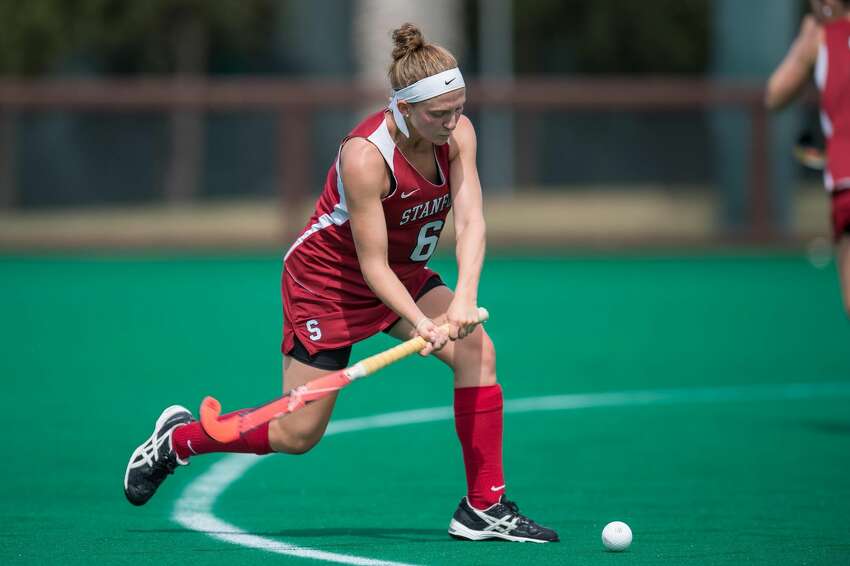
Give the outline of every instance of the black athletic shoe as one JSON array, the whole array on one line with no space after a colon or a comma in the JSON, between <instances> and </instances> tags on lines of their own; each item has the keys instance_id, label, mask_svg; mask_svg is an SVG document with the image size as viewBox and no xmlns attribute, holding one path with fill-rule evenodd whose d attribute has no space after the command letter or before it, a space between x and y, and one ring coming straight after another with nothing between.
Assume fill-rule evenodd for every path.
<instances>
[{"instance_id":1,"label":"black athletic shoe","mask_svg":"<svg viewBox=\"0 0 850 566\"><path fill-rule=\"evenodd\" d=\"M187 465L188 461L180 460L172 447L172 432L177 426L189 423L193 420L192 414L182 406L174 405L165 409L156 422L153 434L133 452L126 469L124 481L124 493L129 502L138 506L145 504L154 494L167 475L172 474L178 465Z\"/></svg>"},{"instance_id":2,"label":"black athletic shoe","mask_svg":"<svg viewBox=\"0 0 850 566\"><path fill-rule=\"evenodd\" d=\"M502 496L499 502L484 510L477 510L470 505L466 496L462 499L450 523L448 532L453 538L469 540L481 540L494 538L520 542L534 542L538 543L553 542L558 542L559 538L556 532L550 529L543 527L521 514L516 504Z\"/></svg>"}]
</instances>

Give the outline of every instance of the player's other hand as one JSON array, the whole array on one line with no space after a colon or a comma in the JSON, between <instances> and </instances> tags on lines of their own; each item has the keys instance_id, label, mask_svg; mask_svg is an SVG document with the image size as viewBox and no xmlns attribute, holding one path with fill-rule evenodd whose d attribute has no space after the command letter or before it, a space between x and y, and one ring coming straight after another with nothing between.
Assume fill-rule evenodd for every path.
<instances>
[{"instance_id":1,"label":"player's other hand","mask_svg":"<svg viewBox=\"0 0 850 566\"><path fill-rule=\"evenodd\" d=\"M450 339L455 340L464 338L473 332L476 326L480 323L478 307L474 304L470 304L465 301L463 302L453 301L450 305L446 313L447 321L451 328L449 332Z\"/></svg>"},{"instance_id":2,"label":"player's other hand","mask_svg":"<svg viewBox=\"0 0 850 566\"><path fill-rule=\"evenodd\" d=\"M439 327L433 320L425 318L420 321L412 333L413 337L418 336L422 337L426 342L426 346L420 351L420 355L427 356L434 352L442 349L448 342L449 338L448 333Z\"/></svg>"}]
</instances>

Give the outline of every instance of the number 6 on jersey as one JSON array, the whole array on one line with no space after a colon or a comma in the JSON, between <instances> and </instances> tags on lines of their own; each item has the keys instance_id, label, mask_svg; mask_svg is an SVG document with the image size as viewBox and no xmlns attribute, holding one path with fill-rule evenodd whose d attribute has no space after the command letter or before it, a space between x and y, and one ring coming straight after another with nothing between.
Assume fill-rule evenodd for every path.
<instances>
[{"instance_id":1,"label":"number 6 on jersey","mask_svg":"<svg viewBox=\"0 0 850 566\"><path fill-rule=\"evenodd\" d=\"M418 235L417 244L410 257L411 260L423 262L428 260L435 251L444 222L441 220L436 220L423 225Z\"/></svg>"}]
</instances>

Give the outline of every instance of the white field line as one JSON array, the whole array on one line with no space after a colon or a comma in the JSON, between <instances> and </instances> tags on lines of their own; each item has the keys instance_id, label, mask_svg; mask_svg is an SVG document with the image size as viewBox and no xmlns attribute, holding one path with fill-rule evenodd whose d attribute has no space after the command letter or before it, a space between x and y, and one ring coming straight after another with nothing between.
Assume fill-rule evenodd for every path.
<instances>
[{"instance_id":1,"label":"white field line","mask_svg":"<svg viewBox=\"0 0 850 566\"><path fill-rule=\"evenodd\" d=\"M598 407L619 407L676 404L757 401L774 401L819 398L838 398L850 396L850 382L762 385L707 388L644 390L536 397L505 401L504 413L519 413L543 411L584 409ZM412 566L405 563L387 561L304 548L288 543L251 534L216 517L212 512L216 499L250 468L262 460L254 455L231 454L218 462L188 485L174 506L173 520L187 529L201 532L215 539L245 547L285 555L337 563L365 566ZM453 419L453 407L437 407L381 414L367 417L338 420L330 423L325 435L447 420Z\"/></svg>"}]
</instances>

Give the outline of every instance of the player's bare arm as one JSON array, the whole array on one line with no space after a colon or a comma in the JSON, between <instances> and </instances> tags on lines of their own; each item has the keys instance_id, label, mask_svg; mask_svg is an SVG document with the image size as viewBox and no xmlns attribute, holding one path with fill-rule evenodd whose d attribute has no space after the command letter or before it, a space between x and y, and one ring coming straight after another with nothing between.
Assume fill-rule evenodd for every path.
<instances>
[{"instance_id":1,"label":"player's bare arm","mask_svg":"<svg viewBox=\"0 0 850 566\"><path fill-rule=\"evenodd\" d=\"M376 147L362 138L354 138L344 145L341 154L341 171L350 218L351 230L364 279L378 298L401 317L408 321L429 344L421 354L426 355L443 347L448 339L448 335L424 315L400 280L389 266L386 223L381 200L389 191L389 179L383 159Z\"/></svg>"},{"instance_id":2,"label":"player's bare arm","mask_svg":"<svg viewBox=\"0 0 850 566\"><path fill-rule=\"evenodd\" d=\"M769 79L765 95L765 105L772 110L778 110L790 103L799 93L810 77L817 58L818 50L823 37L823 30L814 16L808 15L803 19L799 33L782 62Z\"/></svg>"},{"instance_id":3,"label":"player's bare arm","mask_svg":"<svg viewBox=\"0 0 850 566\"><path fill-rule=\"evenodd\" d=\"M454 224L456 236L456 254L458 265L458 280L454 298L447 312L448 322L453 326L452 338L462 338L475 328L477 313L477 296L481 270L485 253L486 228L483 211L481 186L476 164L477 141L473 126L466 116L461 116L451 137L450 170Z\"/></svg>"}]
</instances>

